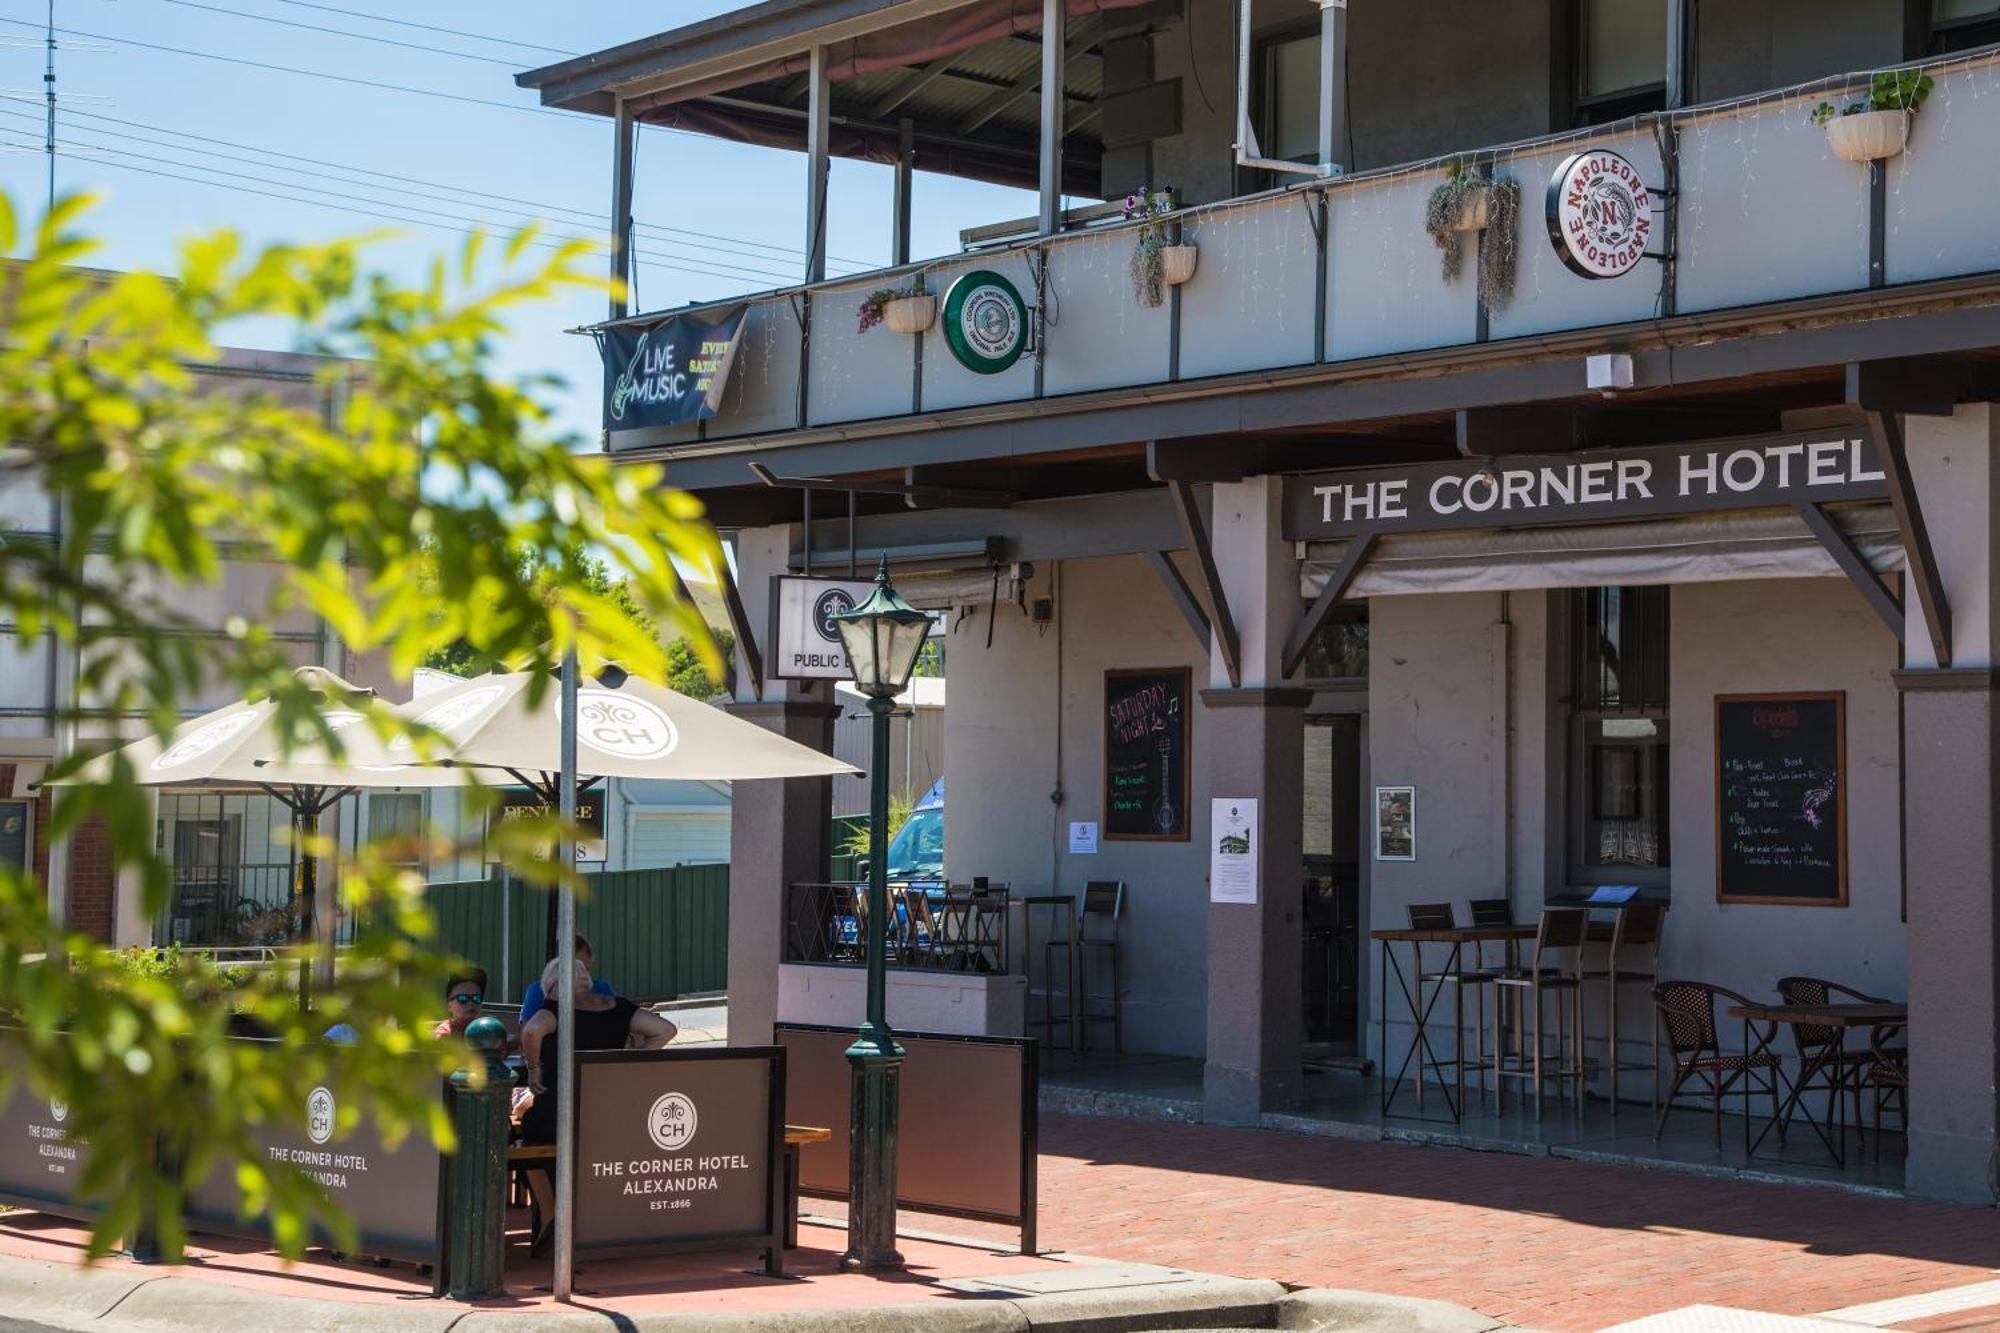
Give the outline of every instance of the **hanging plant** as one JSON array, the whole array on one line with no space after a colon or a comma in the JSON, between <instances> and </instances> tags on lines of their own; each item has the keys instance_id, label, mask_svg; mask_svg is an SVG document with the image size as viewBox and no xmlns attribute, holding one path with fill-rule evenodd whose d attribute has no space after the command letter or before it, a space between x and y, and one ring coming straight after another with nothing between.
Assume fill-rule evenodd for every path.
<instances>
[{"instance_id":1,"label":"hanging plant","mask_svg":"<svg viewBox=\"0 0 2000 1333\"><path fill-rule=\"evenodd\" d=\"M1432 189L1426 204L1425 228L1440 252L1442 277L1448 282L1456 280L1462 267L1464 233L1476 232L1479 259L1478 294L1491 310L1506 305L1513 292L1518 256L1519 184L1511 179L1492 180L1481 176L1472 165L1460 159L1447 163L1446 178Z\"/></svg>"},{"instance_id":2,"label":"hanging plant","mask_svg":"<svg viewBox=\"0 0 2000 1333\"><path fill-rule=\"evenodd\" d=\"M887 320L894 332L915 333L928 327L935 317L935 299L926 289L923 275L919 272L907 287L877 289L869 293L861 302L857 310L857 333L864 334Z\"/></svg>"},{"instance_id":3,"label":"hanging plant","mask_svg":"<svg viewBox=\"0 0 2000 1333\"><path fill-rule=\"evenodd\" d=\"M1829 101L1818 102L1809 115L1810 122L1825 129L1834 155L1850 162L1865 163L1897 155L1906 147L1911 121L1934 88L1933 78L1914 69L1879 72L1872 77L1867 95L1837 107Z\"/></svg>"},{"instance_id":4,"label":"hanging plant","mask_svg":"<svg viewBox=\"0 0 2000 1333\"><path fill-rule=\"evenodd\" d=\"M1125 220L1140 220L1130 265L1135 296L1144 306L1157 307L1164 303L1166 286L1172 285L1167 274L1166 253L1172 247L1167 218L1174 206L1172 190L1145 186L1126 197L1123 212ZM1187 272L1191 274L1193 265L1187 264Z\"/></svg>"}]
</instances>

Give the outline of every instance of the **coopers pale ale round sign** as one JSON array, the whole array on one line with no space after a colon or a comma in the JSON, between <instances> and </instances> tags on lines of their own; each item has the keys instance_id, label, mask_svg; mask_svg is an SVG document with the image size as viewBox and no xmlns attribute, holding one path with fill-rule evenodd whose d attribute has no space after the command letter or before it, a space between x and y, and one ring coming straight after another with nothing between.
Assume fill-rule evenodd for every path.
<instances>
[{"instance_id":1,"label":"coopers pale ale round sign","mask_svg":"<svg viewBox=\"0 0 2000 1333\"><path fill-rule=\"evenodd\" d=\"M1009 368L1019 359L1026 345L1028 310L1017 288L1005 277L989 270L974 270L958 278L945 295L943 322L947 343L956 359L968 369L981 374L997 374Z\"/></svg>"},{"instance_id":2,"label":"coopers pale ale round sign","mask_svg":"<svg viewBox=\"0 0 2000 1333\"><path fill-rule=\"evenodd\" d=\"M1622 155L1607 149L1591 149L1568 156L1556 169L1546 193L1546 221L1551 242L1565 265L1585 279L1617 278L1633 269L1645 255L1654 232L1656 204L1637 167Z\"/></svg>"}]
</instances>

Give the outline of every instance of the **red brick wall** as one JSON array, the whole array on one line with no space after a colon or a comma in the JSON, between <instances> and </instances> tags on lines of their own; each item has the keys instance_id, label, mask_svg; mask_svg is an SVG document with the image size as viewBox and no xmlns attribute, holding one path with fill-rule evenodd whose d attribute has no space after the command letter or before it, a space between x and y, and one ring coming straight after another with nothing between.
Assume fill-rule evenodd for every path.
<instances>
[{"instance_id":1,"label":"red brick wall","mask_svg":"<svg viewBox=\"0 0 2000 1333\"><path fill-rule=\"evenodd\" d=\"M115 881L107 836L100 820L93 818L81 826L70 842L70 924L106 941L112 939L115 922ZM36 841L34 872L38 880L47 885L49 855L46 834L50 817L51 797L44 791L36 800L34 814ZM0 795L15 794L15 765L0 764Z\"/></svg>"}]
</instances>

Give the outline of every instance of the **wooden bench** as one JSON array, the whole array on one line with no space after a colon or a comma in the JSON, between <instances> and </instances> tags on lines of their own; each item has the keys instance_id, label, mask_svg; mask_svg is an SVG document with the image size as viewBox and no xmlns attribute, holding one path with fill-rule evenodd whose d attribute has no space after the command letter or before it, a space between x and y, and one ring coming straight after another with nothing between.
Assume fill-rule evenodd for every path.
<instances>
[{"instance_id":1,"label":"wooden bench","mask_svg":"<svg viewBox=\"0 0 2000 1333\"><path fill-rule=\"evenodd\" d=\"M797 1247L799 1190L800 1184L800 1154L803 1144L831 1141L832 1133L829 1128L786 1125L783 1169L785 1221L785 1244L788 1249ZM543 1170L554 1172L555 1144L513 1144L507 1150L508 1171ZM544 1223L536 1226L534 1248L539 1252L550 1224Z\"/></svg>"}]
</instances>

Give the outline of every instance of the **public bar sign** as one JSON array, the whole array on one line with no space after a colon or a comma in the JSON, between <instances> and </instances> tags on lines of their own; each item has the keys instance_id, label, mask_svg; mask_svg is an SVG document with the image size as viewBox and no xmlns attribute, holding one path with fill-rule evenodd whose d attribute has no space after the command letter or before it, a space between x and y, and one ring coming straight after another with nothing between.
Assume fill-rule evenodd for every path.
<instances>
[{"instance_id":1,"label":"public bar sign","mask_svg":"<svg viewBox=\"0 0 2000 1333\"><path fill-rule=\"evenodd\" d=\"M747 307L740 305L724 311L670 316L649 324L612 326L599 330L598 342L605 369L604 429L618 431L689 423L715 416L740 344Z\"/></svg>"},{"instance_id":2,"label":"public bar sign","mask_svg":"<svg viewBox=\"0 0 2000 1333\"><path fill-rule=\"evenodd\" d=\"M576 1244L580 1251L632 1254L739 1247L764 1248L768 1273L781 1272L783 1243L783 1169L784 1052L779 1046L639 1052L581 1052L578 1057Z\"/></svg>"},{"instance_id":3,"label":"public bar sign","mask_svg":"<svg viewBox=\"0 0 2000 1333\"><path fill-rule=\"evenodd\" d=\"M1668 446L1334 471L1286 478L1282 538L1294 541L1460 529L1520 527L1660 517L1710 511L1885 498L1888 490L1870 441L1857 434L1808 431Z\"/></svg>"},{"instance_id":4,"label":"public bar sign","mask_svg":"<svg viewBox=\"0 0 2000 1333\"><path fill-rule=\"evenodd\" d=\"M774 580L772 603L774 624L770 640L775 646L770 675L778 679L847 681L854 676L834 619L864 601L874 588L873 581L836 580L779 575Z\"/></svg>"}]
</instances>

